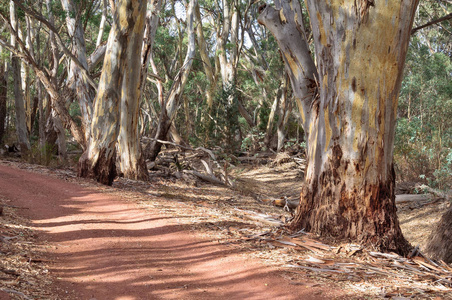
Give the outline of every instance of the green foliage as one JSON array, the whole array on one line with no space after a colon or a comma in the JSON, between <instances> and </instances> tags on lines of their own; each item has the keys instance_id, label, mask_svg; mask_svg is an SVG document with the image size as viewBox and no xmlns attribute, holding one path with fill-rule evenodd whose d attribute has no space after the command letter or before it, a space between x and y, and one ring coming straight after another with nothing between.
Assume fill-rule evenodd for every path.
<instances>
[{"instance_id":1,"label":"green foliage","mask_svg":"<svg viewBox=\"0 0 452 300\"><path fill-rule=\"evenodd\" d=\"M452 58L443 53L434 52L417 38L413 38L407 58L405 73L399 103L399 116L396 130L395 151L395 161L402 179L415 180L421 179L433 187L444 189L452 188L452 156L451 152L452 144Z\"/></svg>"},{"instance_id":2,"label":"green foliage","mask_svg":"<svg viewBox=\"0 0 452 300\"><path fill-rule=\"evenodd\" d=\"M231 87L219 91L214 98L215 105L209 110L206 103L203 103L199 108L198 117L196 121L197 127L197 133L198 139L193 139L191 140L197 144L202 144L208 147L214 148L216 146L222 147L228 153L232 153L238 150L240 144L236 137L240 129L239 118L237 91L234 85L229 86Z\"/></svg>"},{"instance_id":3,"label":"green foliage","mask_svg":"<svg viewBox=\"0 0 452 300\"><path fill-rule=\"evenodd\" d=\"M34 142L36 143L33 143L30 151L28 157L28 161L31 163L39 164L43 165L48 166L52 163L53 160L55 160L54 154L56 150L56 146L51 144L45 143L42 147L38 142Z\"/></svg>"}]
</instances>

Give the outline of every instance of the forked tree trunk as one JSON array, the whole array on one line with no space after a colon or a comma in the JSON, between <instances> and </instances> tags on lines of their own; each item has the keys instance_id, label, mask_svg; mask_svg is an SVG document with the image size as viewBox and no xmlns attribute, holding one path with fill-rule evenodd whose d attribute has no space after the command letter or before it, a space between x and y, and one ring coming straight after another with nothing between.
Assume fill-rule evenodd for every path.
<instances>
[{"instance_id":1,"label":"forked tree trunk","mask_svg":"<svg viewBox=\"0 0 452 300\"><path fill-rule=\"evenodd\" d=\"M127 65L127 53L129 37L135 36L134 32L142 32L144 27L144 17L147 1L120 0L115 4L113 25L111 29L107 44L107 53L106 51L102 72L95 101L94 112L91 129L91 134L88 148L79 160L78 171L78 175L84 177L93 177L98 181L105 184L111 185L117 174L116 169L116 144L118 137L120 126L120 111L122 87L124 77L124 73L139 72L140 69L126 69ZM140 56L138 51L135 55Z\"/></svg>"},{"instance_id":2,"label":"forked tree trunk","mask_svg":"<svg viewBox=\"0 0 452 300\"><path fill-rule=\"evenodd\" d=\"M395 118L403 68L412 24L418 1L408 0L370 1L366 0L334 2L307 0L307 4L314 37L318 75L318 85L309 84L309 74L304 74L310 65L310 56L299 58L296 43L307 44L303 32L298 30L301 10L296 1L283 0L277 6L277 10L265 7L259 20L272 30L281 47L285 61L300 108L308 143L306 177L296 215L290 226L293 230L304 228L314 233L363 243L380 249L406 253L410 246L402 235L396 213L394 190L395 178L393 164L393 153ZM308 96L312 88L314 97Z\"/></svg>"},{"instance_id":3,"label":"forked tree trunk","mask_svg":"<svg viewBox=\"0 0 452 300\"><path fill-rule=\"evenodd\" d=\"M85 136L85 140L89 141L92 112L92 106L94 95L94 90L82 73L80 68L72 59L70 62L68 78L69 88L75 91L75 94L78 100L81 114L82 125ZM61 2L66 14L66 22L68 33L72 38L72 52L73 54L83 66L88 71L88 64L86 52L84 32L79 15L73 0L61 0Z\"/></svg>"},{"instance_id":4,"label":"forked tree trunk","mask_svg":"<svg viewBox=\"0 0 452 300\"><path fill-rule=\"evenodd\" d=\"M161 112L159 122L155 136L155 139L147 146L146 153L146 157L152 161L156 159L161 149L162 144L156 140L165 140L177 112L186 82L190 73L192 64L195 54L195 43L194 20L194 8L198 0L190 0L187 10L186 16L188 40L187 51L182 67L176 77L165 101L161 108Z\"/></svg>"},{"instance_id":5,"label":"forked tree trunk","mask_svg":"<svg viewBox=\"0 0 452 300\"><path fill-rule=\"evenodd\" d=\"M127 68L124 72L121 89L120 118L120 128L118 142L119 162L120 170L124 177L136 180L148 180L148 173L141 147L138 122L142 88L141 83L141 52L143 44L143 38L145 26L147 1L142 1L142 6L135 20L135 25L128 37L129 41L127 45L126 54L126 63Z\"/></svg>"}]
</instances>

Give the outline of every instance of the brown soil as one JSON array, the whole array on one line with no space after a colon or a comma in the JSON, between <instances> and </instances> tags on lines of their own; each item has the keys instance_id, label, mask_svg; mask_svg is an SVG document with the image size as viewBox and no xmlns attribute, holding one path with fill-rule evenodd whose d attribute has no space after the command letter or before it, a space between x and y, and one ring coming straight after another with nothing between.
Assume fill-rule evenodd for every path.
<instances>
[{"instance_id":1,"label":"brown soil","mask_svg":"<svg viewBox=\"0 0 452 300\"><path fill-rule=\"evenodd\" d=\"M256 258L248 257L243 248L223 245L196 234L175 215L169 213L168 208L182 212L187 208L185 204L173 201L164 209L138 207L136 202L128 201L114 194L108 194L113 190L106 187L107 193L72 183L59 179L14 168L3 162L0 166L0 195L8 205L25 208L16 213L29 218L32 230L36 233L35 242L41 246L40 261L48 261L49 270L54 280L52 295L30 295L42 299L213 299L310 299L333 298L344 296L345 292L331 285L325 286L307 278L292 278L288 273L264 264ZM8 291L18 291L27 283L19 281L13 288L2 289ZM19 293L10 293L11 297L21 297Z\"/></svg>"},{"instance_id":2,"label":"brown soil","mask_svg":"<svg viewBox=\"0 0 452 300\"><path fill-rule=\"evenodd\" d=\"M256 221L255 212L283 223L291 217L290 213L272 205L270 200L297 197L303 174L295 161L274 159L269 165L239 165L230 171L236 180L234 189L208 184L192 179L185 180L164 171L151 173L151 181L147 183L118 178L111 188L78 178L71 169L52 169L22 163L0 161L0 203L23 208L5 207L0 222L5 226L0 235L15 237L2 245L9 249L0 249L0 258L6 262L0 270L0 295L22 300L26 294L35 299L304 299L356 299L384 297L427 299L451 299L452 289L437 282L438 277L419 273L413 276L393 267L394 261L375 259L357 245L322 241L334 245L334 251L315 251L274 242L277 238L288 235L283 228L273 226L260 216ZM398 205L402 229L408 240L422 250L435 222L448 207L447 200L411 201ZM9 281L2 283L3 268L16 270L17 275L5 274ZM343 270L323 271L333 262L343 266ZM351 271L350 264L360 266ZM325 261L325 265L318 264L317 259ZM9 294L1 294L1 290L9 290ZM22 217L30 218L28 225Z\"/></svg>"}]
</instances>

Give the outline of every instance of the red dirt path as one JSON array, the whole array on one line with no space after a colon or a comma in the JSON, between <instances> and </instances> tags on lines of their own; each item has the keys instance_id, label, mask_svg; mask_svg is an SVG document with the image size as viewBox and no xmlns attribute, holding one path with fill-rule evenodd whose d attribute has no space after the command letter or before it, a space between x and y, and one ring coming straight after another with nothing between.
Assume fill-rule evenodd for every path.
<instances>
[{"instance_id":1,"label":"red dirt path","mask_svg":"<svg viewBox=\"0 0 452 300\"><path fill-rule=\"evenodd\" d=\"M142 299L329 299L344 295L342 291L327 290L323 287L311 287L315 283L309 281L293 283L284 272L267 266L255 259L247 258L237 250L204 239L189 231L175 219L156 210L145 210L132 203L120 198L91 190L72 183L46 176L0 165L0 195L10 200L12 205L31 208L19 212L30 219L33 227L37 230L40 241L48 241L47 256L51 261L50 272L57 279L55 285L61 299L133 300Z\"/></svg>"}]
</instances>

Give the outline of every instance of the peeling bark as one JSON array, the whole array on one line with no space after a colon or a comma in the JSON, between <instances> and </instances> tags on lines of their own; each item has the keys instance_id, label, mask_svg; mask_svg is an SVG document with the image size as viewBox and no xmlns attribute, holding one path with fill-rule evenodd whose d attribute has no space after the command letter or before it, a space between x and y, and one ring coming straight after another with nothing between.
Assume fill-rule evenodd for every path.
<instances>
[{"instance_id":1,"label":"peeling bark","mask_svg":"<svg viewBox=\"0 0 452 300\"><path fill-rule=\"evenodd\" d=\"M148 174L140 143L139 126L139 113L142 87L141 76L141 67L142 63L140 54L142 49L146 15L146 7L147 1L143 1L136 16L134 25L128 37L128 42L126 52L126 68L123 75L121 88L120 111L120 116L119 120L120 126L118 141L118 150L120 170L124 177L136 180L148 180Z\"/></svg>"},{"instance_id":2,"label":"peeling bark","mask_svg":"<svg viewBox=\"0 0 452 300\"><path fill-rule=\"evenodd\" d=\"M115 4L113 25L107 43L107 51L105 57L97 95L96 96L89 144L87 149L79 160L78 171L78 175L84 177L92 177L104 184L111 185L117 174L115 165L116 161L116 143L118 139L120 127L120 110L121 100L122 88L125 76L127 70L129 37L139 32L144 30L144 14L146 7L147 1L120 0ZM139 57L138 53L130 53L129 56L134 54ZM139 67L138 70L133 70L139 72Z\"/></svg>"},{"instance_id":3,"label":"peeling bark","mask_svg":"<svg viewBox=\"0 0 452 300\"><path fill-rule=\"evenodd\" d=\"M307 0L307 4L314 37L317 67L309 54L301 21L301 8L293 1L282 0L276 2L276 9L264 7L258 20L270 29L278 40L302 117L308 145L306 177L295 219L290 225L293 230L304 228L315 233L358 242L379 248L405 254L410 246L402 235L396 213L394 190L395 178L393 167L393 153L395 118L404 62L410 35L410 31L418 1L412 0L381 2L359 1L346 1L342 3Z\"/></svg>"}]
</instances>

